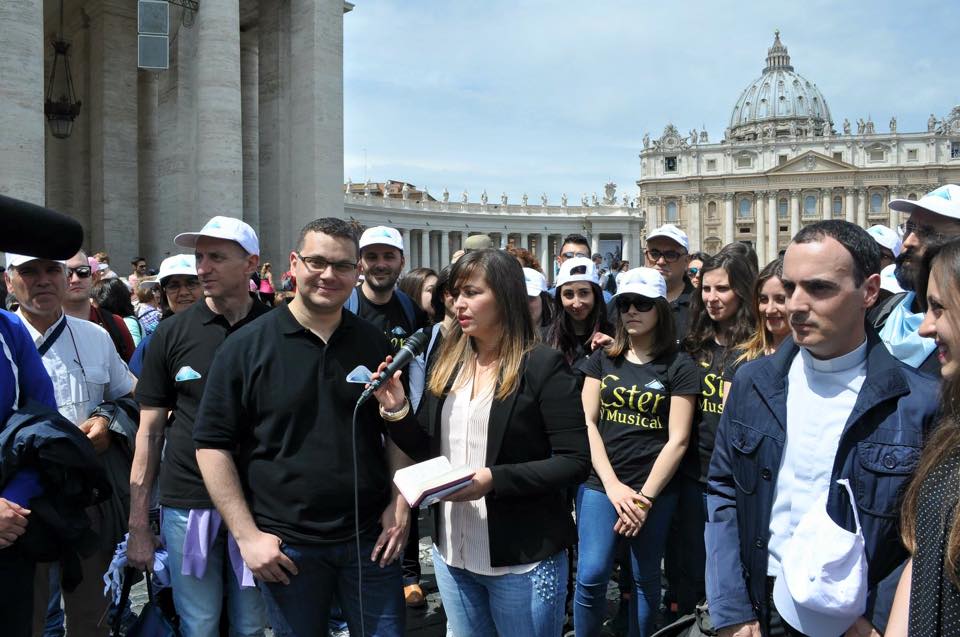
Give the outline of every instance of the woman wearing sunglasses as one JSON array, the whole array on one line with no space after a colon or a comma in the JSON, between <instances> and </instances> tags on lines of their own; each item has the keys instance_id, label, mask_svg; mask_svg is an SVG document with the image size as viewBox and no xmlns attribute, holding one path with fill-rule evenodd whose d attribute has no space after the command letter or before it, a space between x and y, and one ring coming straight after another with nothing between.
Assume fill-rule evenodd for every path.
<instances>
[{"instance_id":1,"label":"woman wearing sunglasses","mask_svg":"<svg viewBox=\"0 0 960 637\"><path fill-rule=\"evenodd\" d=\"M694 287L699 289L701 284L700 272L709 255L703 252L695 252L690 255L690 260L687 267L686 275L689 281Z\"/></svg>"},{"instance_id":2,"label":"woman wearing sunglasses","mask_svg":"<svg viewBox=\"0 0 960 637\"><path fill-rule=\"evenodd\" d=\"M689 356L677 350L673 313L666 299L666 283L655 269L637 268L627 272L613 300L616 311L615 341L605 349L593 352L582 369L586 375L582 392L593 470L578 497L579 554L574 611L575 632L578 637L599 635L606 608L606 591L620 535L629 542L634 591L630 599L630 635L651 635L660 598L660 565L678 495L670 482L687 448L700 381L696 365Z\"/></svg>"}]
</instances>

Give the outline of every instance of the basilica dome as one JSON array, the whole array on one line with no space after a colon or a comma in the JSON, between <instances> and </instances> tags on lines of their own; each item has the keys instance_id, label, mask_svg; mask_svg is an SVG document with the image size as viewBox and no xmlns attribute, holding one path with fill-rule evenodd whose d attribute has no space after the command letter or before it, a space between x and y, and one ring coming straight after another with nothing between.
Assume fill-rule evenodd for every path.
<instances>
[{"instance_id":1,"label":"basilica dome","mask_svg":"<svg viewBox=\"0 0 960 637\"><path fill-rule=\"evenodd\" d=\"M831 135L831 119L827 103L816 85L794 71L787 49L782 43L777 30L773 44L768 50L766 65L761 76L749 84L741 94L732 112L726 137L731 140L742 141L776 137L826 135Z\"/></svg>"}]
</instances>

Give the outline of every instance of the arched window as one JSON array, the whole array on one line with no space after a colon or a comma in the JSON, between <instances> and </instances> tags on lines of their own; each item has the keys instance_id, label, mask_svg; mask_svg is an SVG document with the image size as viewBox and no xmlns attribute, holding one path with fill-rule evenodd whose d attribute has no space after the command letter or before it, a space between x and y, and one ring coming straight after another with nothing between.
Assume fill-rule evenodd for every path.
<instances>
[{"instance_id":1,"label":"arched window","mask_svg":"<svg viewBox=\"0 0 960 637\"><path fill-rule=\"evenodd\" d=\"M788 218L788 202L786 198L780 198L778 202L778 218Z\"/></svg>"},{"instance_id":2,"label":"arched window","mask_svg":"<svg viewBox=\"0 0 960 637\"><path fill-rule=\"evenodd\" d=\"M842 197L838 196L834 196L832 203L832 211L834 215L839 216L843 211L843 206Z\"/></svg>"},{"instance_id":3,"label":"arched window","mask_svg":"<svg viewBox=\"0 0 960 637\"><path fill-rule=\"evenodd\" d=\"M873 192L870 197L870 206L869 210L871 214L883 213L883 206L882 208L883 199L882 195L878 192Z\"/></svg>"},{"instance_id":4,"label":"arched window","mask_svg":"<svg viewBox=\"0 0 960 637\"><path fill-rule=\"evenodd\" d=\"M676 201L671 201L667 203L666 210L666 220L669 222L674 222L678 221L678 207Z\"/></svg>"},{"instance_id":5,"label":"arched window","mask_svg":"<svg viewBox=\"0 0 960 637\"><path fill-rule=\"evenodd\" d=\"M804 202L803 215L806 217L814 217L816 214L816 198L812 195L808 195L804 198Z\"/></svg>"},{"instance_id":6,"label":"arched window","mask_svg":"<svg viewBox=\"0 0 960 637\"><path fill-rule=\"evenodd\" d=\"M739 201L738 216L740 218L750 218L751 214L751 201L747 198L743 198Z\"/></svg>"},{"instance_id":7,"label":"arched window","mask_svg":"<svg viewBox=\"0 0 960 637\"><path fill-rule=\"evenodd\" d=\"M918 198L916 193L910 193L908 196L908 200L916 201Z\"/></svg>"},{"instance_id":8,"label":"arched window","mask_svg":"<svg viewBox=\"0 0 960 637\"><path fill-rule=\"evenodd\" d=\"M708 218L712 220L716 219L717 213L717 203L714 201L710 201L707 206Z\"/></svg>"}]
</instances>

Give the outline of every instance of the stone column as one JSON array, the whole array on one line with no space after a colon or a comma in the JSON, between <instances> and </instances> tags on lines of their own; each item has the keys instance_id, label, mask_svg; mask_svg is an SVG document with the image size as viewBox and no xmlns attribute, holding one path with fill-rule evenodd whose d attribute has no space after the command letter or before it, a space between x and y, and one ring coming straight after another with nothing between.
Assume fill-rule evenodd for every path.
<instances>
[{"instance_id":1,"label":"stone column","mask_svg":"<svg viewBox=\"0 0 960 637\"><path fill-rule=\"evenodd\" d=\"M46 80L44 76L44 47L43 0L0 1L0 76L3 85L0 103L0 169L0 193L42 205L45 201L45 163L44 145L45 141L44 92Z\"/></svg>"},{"instance_id":2,"label":"stone column","mask_svg":"<svg viewBox=\"0 0 960 637\"><path fill-rule=\"evenodd\" d=\"M629 261L631 270L639 265L634 257L633 250L632 240L629 231L621 234L621 250L622 258Z\"/></svg>"},{"instance_id":3,"label":"stone column","mask_svg":"<svg viewBox=\"0 0 960 637\"><path fill-rule=\"evenodd\" d=\"M779 234L778 197L778 191L771 191L768 196L767 216L768 226L768 233L767 237L768 243L768 260L772 260L778 257L779 251L779 244L778 240Z\"/></svg>"},{"instance_id":4,"label":"stone column","mask_svg":"<svg viewBox=\"0 0 960 637\"><path fill-rule=\"evenodd\" d=\"M259 56L258 51L259 39L257 27L252 27L240 32L240 59L242 138L243 219L260 235L259 192Z\"/></svg>"},{"instance_id":5,"label":"stone column","mask_svg":"<svg viewBox=\"0 0 960 637\"><path fill-rule=\"evenodd\" d=\"M529 249L529 237L528 233L523 232L519 234L519 247L525 249Z\"/></svg>"},{"instance_id":6,"label":"stone column","mask_svg":"<svg viewBox=\"0 0 960 637\"><path fill-rule=\"evenodd\" d=\"M702 198L700 194L691 194L684 199L687 204L687 229L690 247L690 251L698 251L702 249L701 234L701 210L700 203Z\"/></svg>"},{"instance_id":7,"label":"stone column","mask_svg":"<svg viewBox=\"0 0 960 637\"><path fill-rule=\"evenodd\" d=\"M405 265L404 268L404 273L412 269L413 269L413 245L411 242L411 231L408 229L400 229L404 248Z\"/></svg>"},{"instance_id":8,"label":"stone column","mask_svg":"<svg viewBox=\"0 0 960 637\"><path fill-rule=\"evenodd\" d=\"M544 233L536 234L537 240L537 245L541 267L547 277L548 281L552 281L553 277L553 268L549 258L549 236Z\"/></svg>"},{"instance_id":9,"label":"stone column","mask_svg":"<svg viewBox=\"0 0 960 637\"><path fill-rule=\"evenodd\" d=\"M160 209L158 145L159 127L158 100L159 74L152 71L140 70L138 74L138 159L137 164L138 174L140 254L146 258L151 267L157 267L165 256L162 248L172 241L172 236L166 236L161 232Z\"/></svg>"},{"instance_id":10,"label":"stone column","mask_svg":"<svg viewBox=\"0 0 960 637\"><path fill-rule=\"evenodd\" d=\"M200 5L196 18L197 38L197 122L198 126L197 147L197 214L206 219L218 214L241 218L243 211L243 159L239 0L204 0Z\"/></svg>"},{"instance_id":11,"label":"stone column","mask_svg":"<svg viewBox=\"0 0 960 637\"><path fill-rule=\"evenodd\" d=\"M790 190L790 233L791 239L800 231L800 195L802 193L798 190Z\"/></svg>"},{"instance_id":12,"label":"stone column","mask_svg":"<svg viewBox=\"0 0 960 637\"><path fill-rule=\"evenodd\" d=\"M858 204L856 220L856 224L866 229L867 225L867 194L865 189L858 189L857 194Z\"/></svg>"},{"instance_id":13,"label":"stone column","mask_svg":"<svg viewBox=\"0 0 960 637\"><path fill-rule=\"evenodd\" d=\"M442 231L440 234L440 259L439 268L441 269L450 264L450 242L449 231Z\"/></svg>"},{"instance_id":14,"label":"stone column","mask_svg":"<svg viewBox=\"0 0 960 637\"><path fill-rule=\"evenodd\" d=\"M657 228L661 225L661 218L659 209L660 203L660 197L647 197L647 208L646 208L649 218L648 229L651 231Z\"/></svg>"},{"instance_id":15,"label":"stone column","mask_svg":"<svg viewBox=\"0 0 960 637\"><path fill-rule=\"evenodd\" d=\"M845 220L851 223L854 223L856 219L855 212L856 214L856 200L855 198L856 188L844 188L845 197L844 216Z\"/></svg>"},{"instance_id":16,"label":"stone column","mask_svg":"<svg viewBox=\"0 0 960 637\"><path fill-rule=\"evenodd\" d=\"M734 239L734 193L726 193L724 196L724 206L725 204L723 229L724 245L732 243Z\"/></svg>"},{"instance_id":17,"label":"stone column","mask_svg":"<svg viewBox=\"0 0 960 637\"><path fill-rule=\"evenodd\" d=\"M765 230L766 220L764 212L767 204L766 192L762 191L754 192L755 197L754 204L755 236L755 248L758 258L758 262L761 268L771 259L767 259L767 247L765 239L766 234Z\"/></svg>"},{"instance_id":18,"label":"stone column","mask_svg":"<svg viewBox=\"0 0 960 637\"><path fill-rule=\"evenodd\" d=\"M821 218L824 220L828 220L832 219L832 188L826 188L822 190L822 204Z\"/></svg>"},{"instance_id":19,"label":"stone column","mask_svg":"<svg viewBox=\"0 0 960 637\"><path fill-rule=\"evenodd\" d=\"M899 219L899 215L898 211L891 209L888 204L889 219L888 223L890 228L896 230L900 222ZM898 189L891 187L888 191L888 203L894 199L900 198L900 193Z\"/></svg>"},{"instance_id":20,"label":"stone column","mask_svg":"<svg viewBox=\"0 0 960 637\"><path fill-rule=\"evenodd\" d=\"M418 267L431 267L430 238L430 234L428 229L420 230L420 244L421 248L420 255L420 263Z\"/></svg>"},{"instance_id":21,"label":"stone column","mask_svg":"<svg viewBox=\"0 0 960 637\"><path fill-rule=\"evenodd\" d=\"M599 234L596 230L592 229L590 237L590 242L591 258L595 254L599 253Z\"/></svg>"}]
</instances>

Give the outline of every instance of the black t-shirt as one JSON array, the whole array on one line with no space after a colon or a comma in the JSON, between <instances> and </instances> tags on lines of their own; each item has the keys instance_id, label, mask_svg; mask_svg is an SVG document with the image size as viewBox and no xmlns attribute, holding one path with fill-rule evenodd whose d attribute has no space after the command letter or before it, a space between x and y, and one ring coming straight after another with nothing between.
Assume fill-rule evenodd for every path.
<instances>
[{"instance_id":1,"label":"black t-shirt","mask_svg":"<svg viewBox=\"0 0 960 637\"><path fill-rule=\"evenodd\" d=\"M724 370L729 366L739 353L735 348L727 349L715 344L710 344L707 351L713 356L711 361L698 361L700 384L700 390L691 441L680 467L680 471L686 476L705 484L715 442L717 428L723 412L723 395Z\"/></svg>"},{"instance_id":2,"label":"black t-shirt","mask_svg":"<svg viewBox=\"0 0 960 637\"><path fill-rule=\"evenodd\" d=\"M358 315L376 326L390 341L392 349L391 353L398 351L403 345L407 337L420 329L429 325L429 318L414 302L413 306L414 324L411 324L401 302L395 292L387 304L376 304L367 298L361 286L358 290Z\"/></svg>"},{"instance_id":3,"label":"black t-shirt","mask_svg":"<svg viewBox=\"0 0 960 637\"><path fill-rule=\"evenodd\" d=\"M678 352L664 355L646 364L638 364L627 361L625 355L612 359L602 350L597 350L588 358L583 370L586 376L600 380L600 412L598 426L608 458L619 480L634 489L640 489L647 478L657 457L667 441L671 397L675 395L696 395L699 391L699 377L696 365L686 353ZM594 469L586 483L588 487L603 491L602 483Z\"/></svg>"},{"instance_id":4,"label":"black t-shirt","mask_svg":"<svg viewBox=\"0 0 960 637\"><path fill-rule=\"evenodd\" d=\"M255 300L247 316L232 327L223 316L215 313L202 301L164 320L158 325L144 359L142 374L136 388L136 398L142 406L171 409L174 417L168 423L164 453L159 475L160 503L166 506L188 509L213 508L196 461L192 433L197 413L215 354L227 336L268 311L268 307Z\"/></svg>"},{"instance_id":5,"label":"black t-shirt","mask_svg":"<svg viewBox=\"0 0 960 637\"><path fill-rule=\"evenodd\" d=\"M341 322L327 343L301 326L284 305L233 335L220 350L213 365L193 433L195 447L233 450L240 480L257 527L291 543L339 543L354 537L354 485L351 434L352 413L364 385L345 381L348 373L361 364L373 370L390 352L390 344L375 327L344 309ZM359 411L357 421L357 456L360 533L375 528L390 495L390 476L383 442L386 431L375 400L369 400Z\"/></svg>"},{"instance_id":6,"label":"black t-shirt","mask_svg":"<svg viewBox=\"0 0 960 637\"><path fill-rule=\"evenodd\" d=\"M700 292L688 280L684 279L684 289L678 297L670 303L674 315L676 334L679 341L682 341L688 335L689 325L689 314L691 299L691 295L695 292Z\"/></svg>"}]
</instances>

